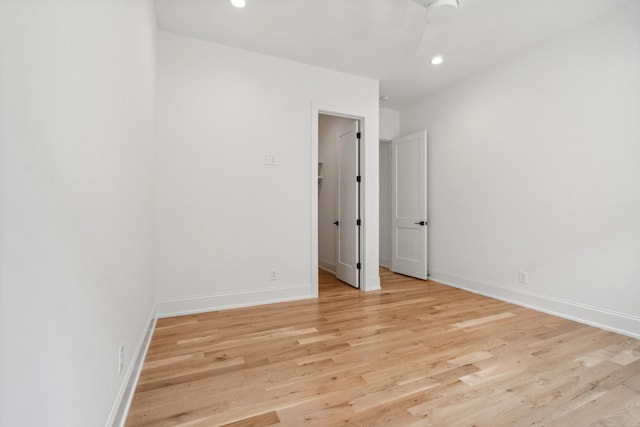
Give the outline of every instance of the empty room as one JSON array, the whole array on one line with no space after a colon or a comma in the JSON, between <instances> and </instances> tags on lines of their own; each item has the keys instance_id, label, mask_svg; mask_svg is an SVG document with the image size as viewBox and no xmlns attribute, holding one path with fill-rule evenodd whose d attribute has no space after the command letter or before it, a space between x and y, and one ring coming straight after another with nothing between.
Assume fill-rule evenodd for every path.
<instances>
[{"instance_id":1,"label":"empty room","mask_svg":"<svg viewBox=\"0 0 640 427\"><path fill-rule=\"evenodd\" d=\"M185 426L640 426L640 0L9 0L0 2L0 427Z\"/></svg>"}]
</instances>

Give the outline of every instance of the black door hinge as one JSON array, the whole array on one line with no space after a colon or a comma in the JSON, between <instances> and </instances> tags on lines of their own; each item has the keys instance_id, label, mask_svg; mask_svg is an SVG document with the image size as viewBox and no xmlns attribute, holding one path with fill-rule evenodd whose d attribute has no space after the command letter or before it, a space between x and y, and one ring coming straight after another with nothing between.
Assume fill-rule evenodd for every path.
<instances>
[{"instance_id":1,"label":"black door hinge","mask_svg":"<svg viewBox=\"0 0 640 427\"><path fill-rule=\"evenodd\" d=\"M357 132L356 134L356 138L359 139L361 139L361 132Z\"/></svg>"},{"instance_id":2,"label":"black door hinge","mask_svg":"<svg viewBox=\"0 0 640 427\"><path fill-rule=\"evenodd\" d=\"M356 179L357 182L361 182L361 176L357 176Z\"/></svg>"},{"instance_id":3,"label":"black door hinge","mask_svg":"<svg viewBox=\"0 0 640 427\"><path fill-rule=\"evenodd\" d=\"M356 225L359 226L361 225L361 219L357 219L356 221Z\"/></svg>"},{"instance_id":4,"label":"black door hinge","mask_svg":"<svg viewBox=\"0 0 640 427\"><path fill-rule=\"evenodd\" d=\"M359 261L356 265L356 267L359 271L361 268L361 264Z\"/></svg>"}]
</instances>

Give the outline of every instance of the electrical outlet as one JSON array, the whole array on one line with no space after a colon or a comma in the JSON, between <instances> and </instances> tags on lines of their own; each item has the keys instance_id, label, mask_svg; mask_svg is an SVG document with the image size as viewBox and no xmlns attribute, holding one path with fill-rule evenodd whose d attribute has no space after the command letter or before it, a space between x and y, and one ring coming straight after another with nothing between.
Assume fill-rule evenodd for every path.
<instances>
[{"instance_id":1,"label":"electrical outlet","mask_svg":"<svg viewBox=\"0 0 640 427\"><path fill-rule=\"evenodd\" d=\"M526 285L528 281L528 276L527 272L523 271L520 271L519 274L519 283L524 284Z\"/></svg>"},{"instance_id":2,"label":"electrical outlet","mask_svg":"<svg viewBox=\"0 0 640 427\"><path fill-rule=\"evenodd\" d=\"M124 343L121 343L119 347L118 354L118 373L121 373L123 369L124 365Z\"/></svg>"},{"instance_id":3,"label":"electrical outlet","mask_svg":"<svg viewBox=\"0 0 640 427\"><path fill-rule=\"evenodd\" d=\"M274 281L278 279L278 270L274 268L273 267L270 271L270 280Z\"/></svg>"}]
</instances>

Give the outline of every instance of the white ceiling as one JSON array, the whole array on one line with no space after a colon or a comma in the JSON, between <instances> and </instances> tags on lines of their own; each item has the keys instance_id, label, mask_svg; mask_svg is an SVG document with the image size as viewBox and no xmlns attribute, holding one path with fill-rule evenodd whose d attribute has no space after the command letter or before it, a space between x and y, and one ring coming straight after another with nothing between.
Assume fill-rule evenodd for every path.
<instances>
[{"instance_id":1,"label":"white ceiling","mask_svg":"<svg viewBox=\"0 0 640 427\"><path fill-rule=\"evenodd\" d=\"M389 101L380 103L383 107L402 109L430 93L465 78L524 50L562 33L572 27L588 21L630 0L460 0L460 9L440 29L432 48L420 55L416 54L420 38L427 21L426 9L409 0L248 0L244 9L233 8L227 0L156 0L159 29L204 40L380 80L380 94L390 96ZM428 62L434 54L442 54L446 61L437 67Z\"/></svg>"}]
</instances>

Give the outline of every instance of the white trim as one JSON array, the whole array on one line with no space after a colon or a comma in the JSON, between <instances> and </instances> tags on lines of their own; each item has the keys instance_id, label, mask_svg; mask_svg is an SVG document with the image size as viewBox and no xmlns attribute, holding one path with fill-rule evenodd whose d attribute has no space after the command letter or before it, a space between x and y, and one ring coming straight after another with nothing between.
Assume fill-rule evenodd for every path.
<instances>
[{"instance_id":1,"label":"white trim","mask_svg":"<svg viewBox=\"0 0 640 427\"><path fill-rule=\"evenodd\" d=\"M245 307L282 302L301 300L315 297L310 284L302 284L273 288L248 290L240 292L230 292L171 299L157 300L158 317L167 317Z\"/></svg>"},{"instance_id":2,"label":"white trim","mask_svg":"<svg viewBox=\"0 0 640 427\"><path fill-rule=\"evenodd\" d=\"M125 375L119 391L107 421L106 426L117 427L124 427L135 391L142 369L145 357L149 348L155 327L158 318L155 303L150 313L147 323L147 327L139 339L137 346Z\"/></svg>"},{"instance_id":3,"label":"white trim","mask_svg":"<svg viewBox=\"0 0 640 427\"><path fill-rule=\"evenodd\" d=\"M311 188L311 196L310 201L311 213L311 256L310 263L311 267L310 276L311 291L312 297L317 298L319 294L318 261L318 202L318 174L319 128L318 109L313 102L311 105L311 154L310 158L311 162L311 172L310 176Z\"/></svg>"},{"instance_id":4,"label":"white trim","mask_svg":"<svg viewBox=\"0 0 640 427\"><path fill-rule=\"evenodd\" d=\"M569 301L529 291L514 289L498 285L458 276L450 273L431 271L429 279L433 281L438 282L468 291L561 317L635 338L640 338L640 317L626 314Z\"/></svg>"},{"instance_id":5,"label":"white trim","mask_svg":"<svg viewBox=\"0 0 640 427\"><path fill-rule=\"evenodd\" d=\"M325 271L330 273L334 275L336 274L335 265L336 264L331 264L320 260L318 268Z\"/></svg>"},{"instance_id":6,"label":"white trim","mask_svg":"<svg viewBox=\"0 0 640 427\"><path fill-rule=\"evenodd\" d=\"M381 286L381 281L379 275L370 280L369 282L366 290L367 292L372 291L378 291L382 289Z\"/></svg>"},{"instance_id":7,"label":"white trim","mask_svg":"<svg viewBox=\"0 0 640 427\"><path fill-rule=\"evenodd\" d=\"M380 258L379 261L379 265L388 269L391 269L390 264L390 260L387 258Z\"/></svg>"}]
</instances>

